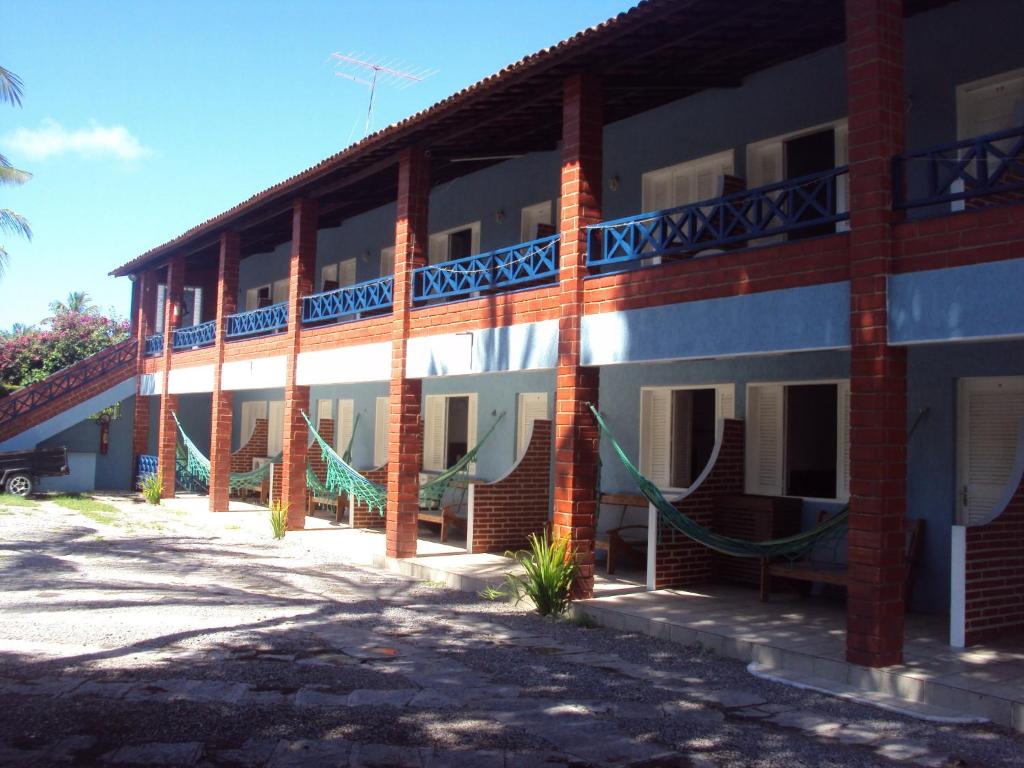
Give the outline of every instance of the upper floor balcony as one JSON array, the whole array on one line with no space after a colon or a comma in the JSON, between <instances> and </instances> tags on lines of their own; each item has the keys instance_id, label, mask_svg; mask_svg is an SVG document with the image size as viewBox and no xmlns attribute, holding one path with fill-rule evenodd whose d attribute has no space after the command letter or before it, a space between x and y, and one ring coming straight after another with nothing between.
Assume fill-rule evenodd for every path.
<instances>
[{"instance_id":1,"label":"upper floor balcony","mask_svg":"<svg viewBox=\"0 0 1024 768\"><path fill-rule=\"evenodd\" d=\"M199 348L212 345L216 339L216 321L211 320L206 322L174 330L173 335L173 350L178 351Z\"/></svg>"},{"instance_id":2,"label":"upper floor balcony","mask_svg":"<svg viewBox=\"0 0 1024 768\"><path fill-rule=\"evenodd\" d=\"M366 316L390 311L393 304L394 277L388 276L313 294L302 299L302 325L315 325L359 319Z\"/></svg>"},{"instance_id":3,"label":"upper floor balcony","mask_svg":"<svg viewBox=\"0 0 1024 768\"><path fill-rule=\"evenodd\" d=\"M226 318L225 339L239 339L276 333L287 329L288 323L288 302L285 301L256 309L230 315Z\"/></svg>"},{"instance_id":4,"label":"upper floor balcony","mask_svg":"<svg viewBox=\"0 0 1024 768\"><path fill-rule=\"evenodd\" d=\"M145 337L144 344L144 355L148 357L162 355L164 347L164 337L162 333L151 334Z\"/></svg>"}]
</instances>

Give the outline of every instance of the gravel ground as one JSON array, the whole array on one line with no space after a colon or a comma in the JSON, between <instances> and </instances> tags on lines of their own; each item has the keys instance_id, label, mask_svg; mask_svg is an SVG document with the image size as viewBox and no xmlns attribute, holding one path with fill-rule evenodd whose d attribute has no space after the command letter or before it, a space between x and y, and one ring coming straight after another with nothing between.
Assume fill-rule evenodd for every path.
<instances>
[{"instance_id":1,"label":"gravel ground","mask_svg":"<svg viewBox=\"0 0 1024 768\"><path fill-rule=\"evenodd\" d=\"M643 636L540 618L510 605L342 563L330 549L330 531L271 541L263 515L187 515L119 499L123 513L103 523L45 502L33 508L0 508L0 565L5 589L0 594L0 765L326 766L786 766L1023 766L1024 739L1004 729L929 724L752 677L739 662Z\"/></svg>"}]
</instances>

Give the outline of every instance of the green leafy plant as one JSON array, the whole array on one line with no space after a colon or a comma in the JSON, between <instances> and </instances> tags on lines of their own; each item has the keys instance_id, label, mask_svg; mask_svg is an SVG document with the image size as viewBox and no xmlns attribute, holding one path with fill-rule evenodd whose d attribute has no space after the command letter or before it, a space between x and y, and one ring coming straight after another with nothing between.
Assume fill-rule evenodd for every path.
<instances>
[{"instance_id":1,"label":"green leafy plant","mask_svg":"<svg viewBox=\"0 0 1024 768\"><path fill-rule=\"evenodd\" d=\"M533 534L529 536L530 549L517 552L506 552L506 556L514 558L525 571L521 573L506 573L503 589L489 588L482 593L484 597L492 599L502 595L511 599L517 604L526 599L532 601L538 613L543 616L564 614L569 606L572 585L577 573L577 567L567 538L556 538L549 542L546 532L541 535Z\"/></svg>"},{"instance_id":2,"label":"green leafy plant","mask_svg":"<svg viewBox=\"0 0 1024 768\"><path fill-rule=\"evenodd\" d=\"M287 514L288 508L287 504L279 501L272 501L270 508L270 521L274 539L279 540L284 539L287 529Z\"/></svg>"},{"instance_id":3,"label":"green leafy plant","mask_svg":"<svg viewBox=\"0 0 1024 768\"><path fill-rule=\"evenodd\" d=\"M154 473L147 475L141 480L140 485L142 494L148 503L156 505L160 505L163 489L163 482L159 475Z\"/></svg>"}]
</instances>

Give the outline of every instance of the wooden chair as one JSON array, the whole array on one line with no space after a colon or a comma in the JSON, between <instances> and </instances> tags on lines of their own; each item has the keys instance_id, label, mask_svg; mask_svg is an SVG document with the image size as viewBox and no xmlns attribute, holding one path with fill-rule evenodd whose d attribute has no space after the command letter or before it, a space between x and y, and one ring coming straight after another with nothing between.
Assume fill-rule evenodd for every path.
<instances>
[{"instance_id":1,"label":"wooden chair","mask_svg":"<svg viewBox=\"0 0 1024 768\"><path fill-rule=\"evenodd\" d=\"M346 495L330 496L317 496L311 491L307 489L307 516L313 517L318 505L333 508L335 511L335 523L341 522L342 509L347 510L348 504L348 498Z\"/></svg>"},{"instance_id":2,"label":"wooden chair","mask_svg":"<svg viewBox=\"0 0 1024 768\"><path fill-rule=\"evenodd\" d=\"M624 558L638 564L646 565L647 555L647 534L648 526L644 524L622 525L628 509L639 507L647 510L648 501L643 495L603 493L599 495L599 505L621 506L620 525L605 532L603 536L599 535L595 542L595 550L606 552L606 572L609 576L614 573L620 560ZM643 536L639 537L631 535L623 536L626 531L643 531Z\"/></svg>"},{"instance_id":3,"label":"wooden chair","mask_svg":"<svg viewBox=\"0 0 1024 768\"><path fill-rule=\"evenodd\" d=\"M762 601L767 602L770 597L771 580L774 577L809 583L824 583L844 587L849 587L849 576L848 565L839 561L815 560L809 558L788 562L772 561L768 558L761 559L761 575L760 592ZM905 597L908 601L912 591L922 544L925 521L921 519L910 519L907 528L905 562L906 567L905 580ZM824 512L819 514L819 524L827 519L828 515Z\"/></svg>"},{"instance_id":4,"label":"wooden chair","mask_svg":"<svg viewBox=\"0 0 1024 768\"><path fill-rule=\"evenodd\" d=\"M418 522L422 522L440 525L440 541L445 544L452 526L461 530L465 530L465 521L457 515L455 505L447 505L438 510L434 510L420 509L418 513Z\"/></svg>"}]
</instances>

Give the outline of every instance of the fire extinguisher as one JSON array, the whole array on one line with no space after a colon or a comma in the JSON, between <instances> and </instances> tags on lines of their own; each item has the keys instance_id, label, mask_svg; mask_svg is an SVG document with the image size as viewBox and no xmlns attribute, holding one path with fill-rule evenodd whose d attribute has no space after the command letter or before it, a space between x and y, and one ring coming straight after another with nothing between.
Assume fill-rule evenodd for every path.
<instances>
[{"instance_id":1,"label":"fire extinguisher","mask_svg":"<svg viewBox=\"0 0 1024 768\"><path fill-rule=\"evenodd\" d=\"M101 455L105 455L108 453L109 443L109 434L111 417L107 412L100 415L98 420L100 425L100 436L99 451Z\"/></svg>"},{"instance_id":2,"label":"fire extinguisher","mask_svg":"<svg viewBox=\"0 0 1024 768\"><path fill-rule=\"evenodd\" d=\"M176 328L179 326L184 310L183 302L180 300L176 300L172 302L171 313L171 326Z\"/></svg>"}]
</instances>

